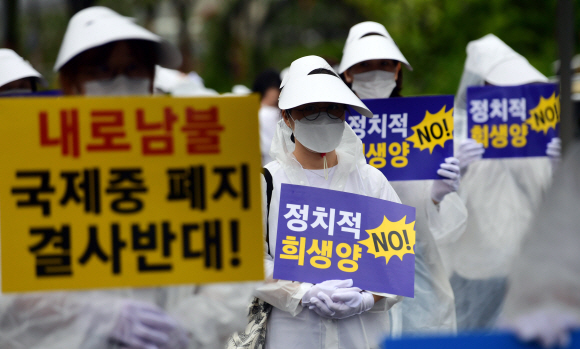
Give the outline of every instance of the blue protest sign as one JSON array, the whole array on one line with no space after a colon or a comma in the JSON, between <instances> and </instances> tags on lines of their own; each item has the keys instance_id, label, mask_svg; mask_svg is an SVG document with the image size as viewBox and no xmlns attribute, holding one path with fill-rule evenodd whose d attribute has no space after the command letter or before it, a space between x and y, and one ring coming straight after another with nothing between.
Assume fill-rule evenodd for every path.
<instances>
[{"instance_id":1,"label":"blue protest sign","mask_svg":"<svg viewBox=\"0 0 580 349\"><path fill-rule=\"evenodd\" d=\"M560 107L558 86L554 84L532 84L528 85L501 87L495 86L488 86L468 87L467 95L468 136L483 145L485 149L484 158L501 158L546 156L546 147L552 138L558 135L560 116Z\"/></svg>"},{"instance_id":2,"label":"blue protest sign","mask_svg":"<svg viewBox=\"0 0 580 349\"><path fill-rule=\"evenodd\" d=\"M439 349L456 348L487 349L491 348L498 349L540 349L544 347L535 342L523 342L517 339L512 333L499 333L487 334L479 333L460 334L456 336L415 337L410 337L399 339L388 339L383 342L381 348L388 349L406 349L410 348L417 349ZM572 349L580 349L580 331L571 332L571 341L569 345L563 348Z\"/></svg>"},{"instance_id":3,"label":"blue protest sign","mask_svg":"<svg viewBox=\"0 0 580 349\"><path fill-rule=\"evenodd\" d=\"M393 202L345 192L282 183L275 253L274 279L280 279L316 283L334 279L353 279L354 285L365 290L388 293L410 297L414 297L414 282L415 208Z\"/></svg>"},{"instance_id":4,"label":"blue protest sign","mask_svg":"<svg viewBox=\"0 0 580 349\"><path fill-rule=\"evenodd\" d=\"M35 92L22 93L20 92L11 94L11 93L4 94L0 95L0 98L21 97L31 98L34 97L58 97L63 96L63 92L60 90L47 90L43 91Z\"/></svg>"},{"instance_id":5,"label":"blue protest sign","mask_svg":"<svg viewBox=\"0 0 580 349\"><path fill-rule=\"evenodd\" d=\"M373 119L368 119L351 109L348 119L349 124L363 142L365 156L369 164L381 170L390 181L407 180L442 179L436 172L445 158L453 156L453 95L439 96L413 97L363 100L365 104L374 114Z\"/></svg>"}]
</instances>

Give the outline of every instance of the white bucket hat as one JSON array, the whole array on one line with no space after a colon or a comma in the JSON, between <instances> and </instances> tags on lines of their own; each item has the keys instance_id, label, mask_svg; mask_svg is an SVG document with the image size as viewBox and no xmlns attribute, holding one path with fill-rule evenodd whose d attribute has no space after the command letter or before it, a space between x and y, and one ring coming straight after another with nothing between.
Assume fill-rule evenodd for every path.
<instances>
[{"instance_id":1,"label":"white bucket hat","mask_svg":"<svg viewBox=\"0 0 580 349\"><path fill-rule=\"evenodd\" d=\"M350 29L343 51L342 59L339 68L340 75L349 68L358 63L369 60L378 59L391 59L401 62L406 65L409 70L413 69L401 52L396 44L382 24L375 22L368 21L357 24Z\"/></svg>"},{"instance_id":2,"label":"white bucket hat","mask_svg":"<svg viewBox=\"0 0 580 349\"><path fill-rule=\"evenodd\" d=\"M373 114L363 103L334 72L330 65L322 58L314 55L302 57L296 60L292 63L280 86L281 90L278 105L280 109L285 110L290 109L305 104L317 102L328 102L346 104L352 107L359 113L367 117L372 118ZM324 69L329 71L332 75L321 73L310 74L317 69Z\"/></svg>"},{"instance_id":3,"label":"white bucket hat","mask_svg":"<svg viewBox=\"0 0 580 349\"><path fill-rule=\"evenodd\" d=\"M491 33L479 39L470 42L467 47L467 57L465 69L482 76L485 81L491 84L501 86L521 85L531 83L544 82L548 82L548 78L541 73L530 64L526 58L516 52L496 36Z\"/></svg>"},{"instance_id":4,"label":"white bucket hat","mask_svg":"<svg viewBox=\"0 0 580 349\"><path fill-rule=\"evenodd\" d=\"M177 68L181 63L182 57L178 49L173 45L156 35L134 23L132 18L122 16L110 9L105 7L96 6L85 9L74 15L69 22L53 71L58 71L69 61L77 55L87 50L116 41L124 40L137 39L154 42L156 45L157 64L167 68Z\"/></svg>"},{"instance_id":5,"label":"white bucket hat","mask_svg":"<svg viewBox=\"0 0 580 349\"><path fill-rule=\"evenodd\" d=\"M0 49L0 87L17 80L25 78L36 78L37 82L46 85L46 81L39 72L34 69L30 64L15 52L9 49Z\"/></svg>"}]
</instances>

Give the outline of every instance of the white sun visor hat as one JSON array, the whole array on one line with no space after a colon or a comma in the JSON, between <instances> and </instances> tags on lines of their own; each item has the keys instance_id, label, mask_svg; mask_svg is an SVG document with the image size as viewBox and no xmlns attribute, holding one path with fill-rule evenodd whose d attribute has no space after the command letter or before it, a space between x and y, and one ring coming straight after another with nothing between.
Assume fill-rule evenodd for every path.
<instances>
[{"instance_id":1,"label":"white sun visor hat","mask_svg":"<svg viewBox=\"0 0 580 349\"><path fill-rule=\"evenodd\" d=\"M362 115L372 118L373 114L363 103L334 72L330 66L323 58L316 56L306 56L292 62L288 72L284 78L281 85L281 91L278 104L279 108L285 110L309 103L322 102L327 102L345 104L349 105ZM324 69L329 71L333 75L322 73L318 73L310 74L317 69Z\"/></svg>"},{"instance_id":2,"label":"white sun visor hat","mask_svg":"<svg viewBox=\"0 0 580 349\"><path fill-rule=\"evenodd\" d=\"M367 60L380 59L391 59L401 62L406 65L409 70L413 70L384 26L379 23L367 21L357 24L350 29L348 37L343 50L343 56L339 68L340 75L349 68L356 64Z\"/></svg>"},{"instance_id":3,"label":"white sun visor hat","mask_svg":"<svg viewBox=\"0 0 580 349\"><path fill-rule=\"evenodd\" d=\"M17 80L25 78L36 78L38 83L46 85L46 81L39 72L34 69L30 64L15 52L9 49L0 49L0 87Z\"/></svg>"},{"instance_id":4,"label":"white sun visor hat","mask_svg":"<svg viewBox=\"0 0 580 349\"><path fill-rule=\"evenodd\" d=\"M69 22L53 71L59 71L66 63L79 54L89 49L117 41L136 39L150 41L156 43L156 64L166 68L177 68L181 63L182 57L178 49L173 45L156 35L134 23L132 18L122 16L110 9L105 7L96 6L85 9L74 15Z\"/></svg>"},{"instance_id":5,"label":"white sun visor hat","mask_svg":"<svg viewBox=\"0 0 580 349\"><path fill-rule=\"evenodd\" d=\"M502 86L508 86L542 82L548 82L548 78L541 73L529 63L527 59L513 50L499 38L492 34L488 34L482 38L469 43L467 49L467 54L466 69L474 72L482 76L485 81L493 85Z\"/></svg>"}]
</instances>

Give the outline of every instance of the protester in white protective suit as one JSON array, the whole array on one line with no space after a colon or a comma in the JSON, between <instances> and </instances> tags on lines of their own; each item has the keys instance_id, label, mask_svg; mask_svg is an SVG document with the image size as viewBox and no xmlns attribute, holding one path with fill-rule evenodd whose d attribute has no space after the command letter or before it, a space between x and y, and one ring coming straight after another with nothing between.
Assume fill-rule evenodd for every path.
<instances>
[{"instance_id":1,"label":"protester in white protective suit","mask_svg":"<svg viewBox=\"0 0 580 349\"><path fill-rule=\"evenodd\" d=\"M193 71L187 74L177 70L165 68L160 66L156 66L154 84L154 90L155 94L167 94L176 97L210 96L220 95L216 91L205 87L203 79L195 72Z\"/></svg>"},{"instance_id":2,"label":"protester in white protective suit","mask_svg":"<svg viewBox=\"0 0 580 349\"><path fill-rule=\"evenodd\" d=\"M45 85L46 82L40 73L37 71L26 61L15 52L9 49L0 49L0 95L21 94L36 92L39 84Z\"/></svg>"},{"instance_id":3,"label":"protester in white protective suit","mask_svg":"<svg viewBox=\"0 0 580 349\"><path fill-rule=\"evenodd\" d=\"M273 137L276 131L277 125L282 116L278 107L278 100L280 92L279 87L281 83L280 75L275 69L267 69L259 74L255 79L252 90L260 94L261 102L259 113L260 135L260 146L262 157L262 164L265 165L273 160L269 154Z\"/></svg>"},{"instance_id":4,"label":"protester in white protective suit","mask_svg":"<svg viewBox=\"0 0 580 349\"><path fill-rule=\"evenodd\" d=\"M455 296L458 325L459 330L483 329L492 327L502 306L506 290L506 278L510 264L514 258L523 236L551 180L552 164L556 163L559 156L559 140L555 139L549 144L547 153L552 161L547 157L480 160L484 151L483 146L468 138L466 109L467 87L489 85L505 86L547 82L547 78L529 64L525 58L514 51L496 36L490 34L468 44L465 67L455 102L455 149L462 171L462 179L459 193L468 210L467 230L456 240L441 244L442 254L452 276L451 281Z\"/></svg>"},{"instance_id":5,"label":"protester in white protective suit","mask_svg":"<svg viewBox=\"0 0 580 349\"><path fill-rule=\"evenodd\" d=\"M46 349L75 348L100 349L111 348L166 349L197 348L212 349L222 347L231 333L243 327L253 284L167 287L108 290L104 291L35 293L23 295L1 295L0 300L0 348L12 349L39 348ZM111 10L103 7L92 7L78 13L70 20L55 68L59 73L65 94L92 95L111 95L152 94L154 64L158 64L173 67L179 64L181 57L178 51L159 37L135 25L131 19L123 17Z\"/></svg>"},{"instance_id":6,"label":"protester in white protective suit","mask_svg":"<svg viewBox=\"0 0 580 349\"><path fill-rule=\"evenodd\" d=\"M388 333L389 326L388 309L401 298L393 295L360 290L352 285L352 280L329 280L316 285L304 283L273 279L274 260L281 184L286 183L350 192L396 202L401 202L385 177L376 169L367 165L362 153L362 143L344 120L347 104L368 118L373 115L365 106L347 87L322 58L308 55L293 62L287 75L282 82L279 106L285 118L279 122L270 153L275 160L265 166L272 176L273 188L268 218L268 252L265 259L267 278L265 284L253 292L256 297L274 306L267 323L266 348L378 348L380 339ZM267 184L263 178L264 191Z\"/></svg>"},{"instance_id":7,"label":"protester in white protective suit","mask_svg":"<svg viewBox=\"0 0 580 349\"><path fill-rule=\"evenodd\" d=\"M467 212L463 203L455 192L459 185L459 174L458 159L448 157L437 173L447 179L439 181L393 181L391 184L401 199L402 203L416 208L415 283L415 298L406 298L391 310L392 326L392 334L434 332L439 331L454 332L456 328L454 299L452 290L434 238L449 239L461 233L465 228ZM409 64L392 39L383 25L375 22L363 22L352 27L345 45L339 71L361 99L399 97L402 86L399 79L402 63L411 69Z\"/></svg>"},{"instance_id":8,"label":"protester in white protective suit","mask_svg":"<svg viewBox=\"0 0 580 349\"><path fill-rule=\"evenodd\" d=\"M580 245L580 217L577 212L580 205L580 141L576 140L570 147L555 175L553 183L533 220L530 231L524 239L520 252L509 274L509 289L502 314L502 327L512 328L521 339L528 341L532 340L540 342L544 347L567 346L570 340L569 332L573 329L580 330L580 255L577 250Z\"/></svg>"}]
</instances>

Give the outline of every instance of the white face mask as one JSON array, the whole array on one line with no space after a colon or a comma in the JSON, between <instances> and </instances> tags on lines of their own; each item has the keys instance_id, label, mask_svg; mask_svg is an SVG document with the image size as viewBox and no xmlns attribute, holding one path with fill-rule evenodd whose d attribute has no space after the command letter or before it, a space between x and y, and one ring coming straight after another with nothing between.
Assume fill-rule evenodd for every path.
<instances>
[{"instance_id":1,"label":"white face mask","mask_svg":"<svg viewBox=\"0 0 580 349\"><path fill-rule=\"evenodd\" d=\"M396 85L395 77L395 73L382 70L374 70L367 72L353 75L352 89L356 92L359 98L366 99L389 98Z\"/></svg>"},{"instance_id":2,"label":"white face mask","mask_svg":"<svg viewBox=\"0 0 580 349\"><path fill-rule=\"evenodd\" d=\"M3 96L12 95L16 95L29 94L33 92L31 91L33 90L24 88L25 89L13 89L1 92L0 91L0 95L5 95Z\"/></svg>"},{"instance_id":3,"label":"white face mask","mask_svg":"<svg viewBox=\"0 0 580 349\"><path fill-rule=\"evenodd\" d=\"M294 128L293 132L295 137L304 146L312 151L319 153L327 153L337 148L341 142L345 128L345 122L341 119L332 119L327 112L321 112L319 116L314 121L310 121L304 118L299 121L294 119Z\"/></svg>"},{"instance_id":4,"label":"white face mask","mask_svg":"<svg viewBox=\"0 0 580 349\"><path fill-rule=\"evenodd\" d=\"M119 75L114 78L106 80L95 80L84 83L85 95L90 96L115 96L138 95L147 95L151 94L149 89L151 80L147 78L130 78L124 75Z\"/></svg>"}]
</instances>

